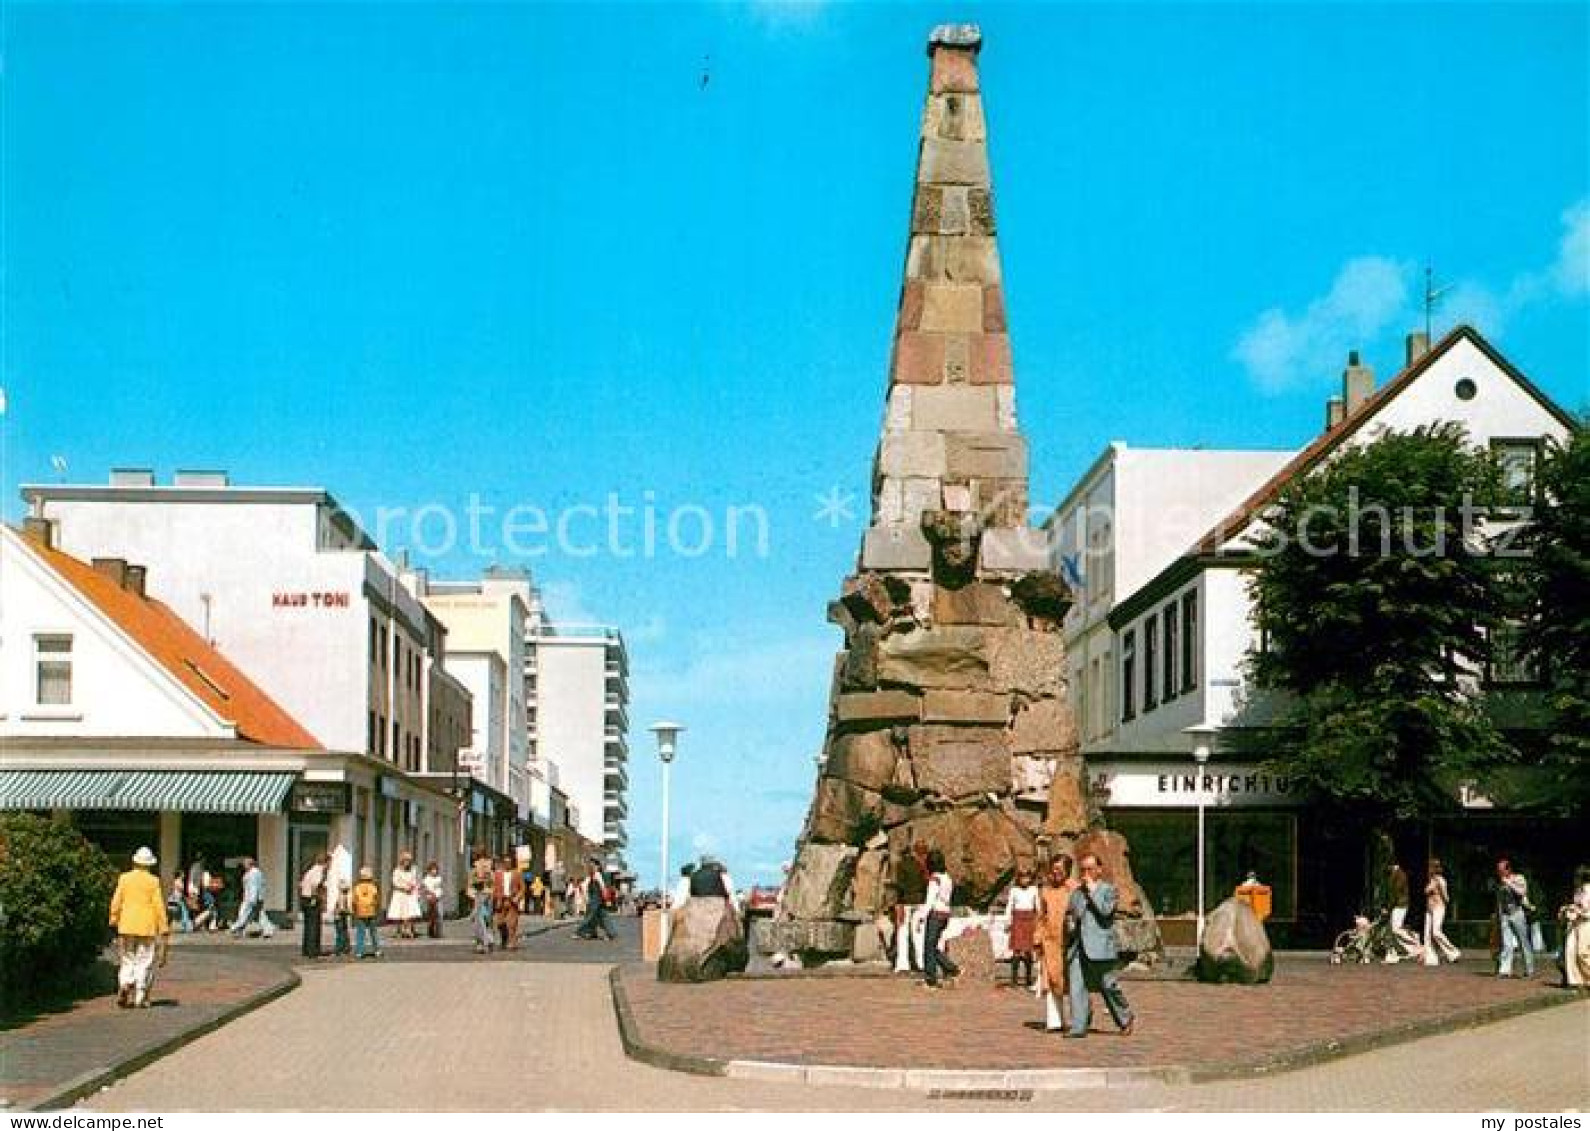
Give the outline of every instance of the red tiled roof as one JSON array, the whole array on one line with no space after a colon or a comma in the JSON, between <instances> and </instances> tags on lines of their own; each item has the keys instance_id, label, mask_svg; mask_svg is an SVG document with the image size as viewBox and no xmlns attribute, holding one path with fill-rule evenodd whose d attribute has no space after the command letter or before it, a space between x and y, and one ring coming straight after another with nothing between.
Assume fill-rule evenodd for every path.
<instances>
[{"instance_id":1,"label":"red tiled roof","mask_svg":"<svg viewBox=\"0 0 1590 1131\"><path fill-rule=\"evenodd\" d=\"M217 714L234 726L239 737L262 745L294 749L320 749L323 745L266 693L163 603L131 591L85 562L43 544L31 535L19 534L21 542L46 565L130 637L144 651Z\"/></svg>"},{"instance_id":2,"label":"red tiled roof","mask_svg":"<svg viewBox=\"0 0 1590 1131\"><path fill-rule=\"evenodd\" d=\"M1216 554L1226 541L1242 532L1261 510L1273 502L1293 479L1310 471L1364 425L1382 408L1407 388L1437 360L1461 340L1468 340L1516 382L1555 417L1571 428L1574 424L1568 416L1470 326L1458 325L1430 349L1371 395L1338 425L1323 433L1304 448L1235 510L1219 522L1187 552L1193 555Z\"/></svg>"}]
</instances>

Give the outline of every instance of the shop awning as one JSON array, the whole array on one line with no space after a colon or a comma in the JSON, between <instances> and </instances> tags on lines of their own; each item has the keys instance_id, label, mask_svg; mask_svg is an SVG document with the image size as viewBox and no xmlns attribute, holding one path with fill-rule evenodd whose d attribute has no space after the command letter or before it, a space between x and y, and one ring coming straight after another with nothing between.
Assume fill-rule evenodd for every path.
<instances>
[{"instance_id":1,"label":"shop awning","mask_svg":"<svg viewBox=\"0 0 1590 1131\"><path fill-rule=\"evenodd\" d=\"M60 809L95 809L247 814L280 811L298 774L289 772L178 771L147 770L0 770L0 810Z\"/></svg>"}]
</instances>

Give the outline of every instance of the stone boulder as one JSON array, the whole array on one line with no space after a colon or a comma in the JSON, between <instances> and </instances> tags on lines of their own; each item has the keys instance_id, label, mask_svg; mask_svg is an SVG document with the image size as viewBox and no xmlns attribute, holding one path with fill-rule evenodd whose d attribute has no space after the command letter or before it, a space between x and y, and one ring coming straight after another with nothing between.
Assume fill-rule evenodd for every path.
<instances>
[{"instance_id":1,"label":"stone boulder","mask_svg":"<svg viewBox=\"0 0 1590 1131\"><path fill-rule=\"evenodd\" d=\"M943 950L960 969L958 977L966 984L994 984L997 980L997 966L989 933L984 927L972 927L961 932L944 944Z\"/></svg>"},{"instance_id":2,"label":"stone boulder","mask_svg":"<svg viewBox=\"0 0 1590 1131\"><path fill-rule=\"evenodd\" d=\"M1274 970L1274 955L1264 927L1248 903L1229 897L1207 917L1197 965L1197 976L1200 981L1217 983L1262 984L1271 980Z\"/></svg>"},{"instance_id":3,"label":"stone boulder","mask_svg":"<svg viewBox=\"0 0 1590 1131\"><path fill-rule=\"evenodd\" d=\"M837 918L845 911L858 849L847 845L809 842L801 846L787 882L783 902L784 914L795 919L820 920Z\"/></svg>"},{"instance_id":4,"label":"stone boulder","mask_svg":"<svg viewBox=\"0 0 1590 1131\"><path fill-rule=\"evenodd\" d=\"M835 777L825 777L820 780L808 826L808 834L814 841L846 844L865 839L882 826L904 819L905 811L880 795Z\"/></svg>"},{"instance_id":5,"label":"stone boulder","mask_svg":"<svg viewBox=\"0 0 1590 1131\"><path fill-rule=\"evenodd\" d=\"M890 730L876 730L839 736L831 743L826 770L828 775L850 782L863 789L877 792L896 781L896 763L901 755Z\"/></svg>"},{"instance_id":6,"label":"stone boulder","mask_svg":"<svg viewBox=\"0 0 1590 1131\"><path fill-rule=\"evenodd\" d=\"M692 898L671 913L669 943L658 965L658 981L677 983L695 983L720 980L729 974L744 971L749 962L749 949L737 915L729 901L715 898Z\"/></svg>"}]
</instances>

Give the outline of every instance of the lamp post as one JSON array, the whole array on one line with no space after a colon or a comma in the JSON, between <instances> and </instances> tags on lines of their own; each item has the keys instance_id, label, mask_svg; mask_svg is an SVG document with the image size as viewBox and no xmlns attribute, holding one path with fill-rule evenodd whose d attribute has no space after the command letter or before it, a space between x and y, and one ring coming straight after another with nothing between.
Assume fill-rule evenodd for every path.
<instances>
[{"instance_id":1,"label":"lamp post","mask_svg":"<svg viewBox=\"0 0 1590 1131\"><path fill-rule=\"evenodd\" d=\"M1205 852L1206 848L1205 825L1206 792L1205 785L1205 769L1209 759L1211 739L1216 728L1207 724L1199 724L1183 729L1193 740L1193 759L1195 763L1197 810L1197 890L1196 945L1200 952L1205 928L1206 882Z\"/></svg>"},{"instance_id":2,"label":"lamp post","mask_svg":"<svg viewBox=\"0 0 1590 1131\"><path fill-rule=\"evenodd\" d=\"M668 721L659 721L648 728L656 737L662 777L662 808L660 858L660 894L663 906L663 913L660 932L661 946L665 951L668 943L671 912L667 905L669 879L670 768L676 753L677 736L685 729L681 724Z\"/></svg>"}]
</instances>

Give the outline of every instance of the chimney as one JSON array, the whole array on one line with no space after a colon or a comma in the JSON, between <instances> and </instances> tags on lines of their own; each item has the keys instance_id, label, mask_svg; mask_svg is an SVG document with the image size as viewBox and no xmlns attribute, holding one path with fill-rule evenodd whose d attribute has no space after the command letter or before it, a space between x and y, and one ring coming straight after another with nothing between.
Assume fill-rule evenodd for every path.
<instances>
[{"instance_id":1,"label":"chimney","mask_svg":"<svg viewBox=\"0 0 1590 1131\"><path fill-rule=\"evenodd\" d=\"M128 564L125 570L125 588L142 598L147 596L146 585L147 566Z\"/></svg>"},{"instance_id":2,"label":"chimney","mask_svg":"<svg viewBox=\"0 0 1590 1131\"><path fill-rule=\"evenodd\" d=\"M215 470L177 470L173 477L173 485L177 487L196 488L226 488L230 485L228 472Z\"/></svg>"},{"instance_id":3,"label":"chimney","mask_svg":"<svg viewBox=\"0 0 1590 1131\"><path fill-rule=\"evenodd\" d=\"M91 562L92 568L98 573L113 581L118 587L126 588L128 563L123 559L115 558L93 558Z\"/></svg>"},{"instance_id":4,"label":"chimney","mask_svg":"<svg viewBox=\"0 0 1590 1131\"><path fill-rule=\"evenodd\" d=\"M1342 396L1331 396L1326 402L1326 431L1332 430L1341 424L1345 416L1345 406Z\"/></svg>"},{"instance_id":5,"label":"chimney","mask_svg":"<svg viewBox=\"0 0 1590 1131\"><path fill-rule=\"evenodd\" d=\"M1423 357L1429 352L1430 346L1428 334L1423 331L1416 331L1408 334L1405 341L1405 365L1410 366Z\"/></svg>"},{"instance_id":6,"label":"chimney","mask_svg":"<svg viewBox=\"0 0 1590 1131\"><path fill-rule=\"evenodd\" d=\"M1361 363L1359 351L1353 350L1349 352L1347 366L1342 375L1344 417L1349 417L1356 413L1375 391L1375 380L1372 368Z\"/></svg>"},{"instance_id":7,"label":"chimney","mask_svg":"<svg viewBox=\"0 0 1590 1131\"><path fill-rule=\"evenodd\" d=\"M39 516L30 515L23 518L23 533L50 549L55 548L54 533L54 523L50 519Z\"/></svg>"},{"instance_id":8,"label":"chimney","mask_svg":"<svg viewBox=\"0 0 1590 1131\"><path fill-rule=\"evenodd\" d=\"M113 487L134 488L154 486L154 474L151 469L131 468L117 468L110 471L109 484Z\"/></svg>"}]
</instances>

